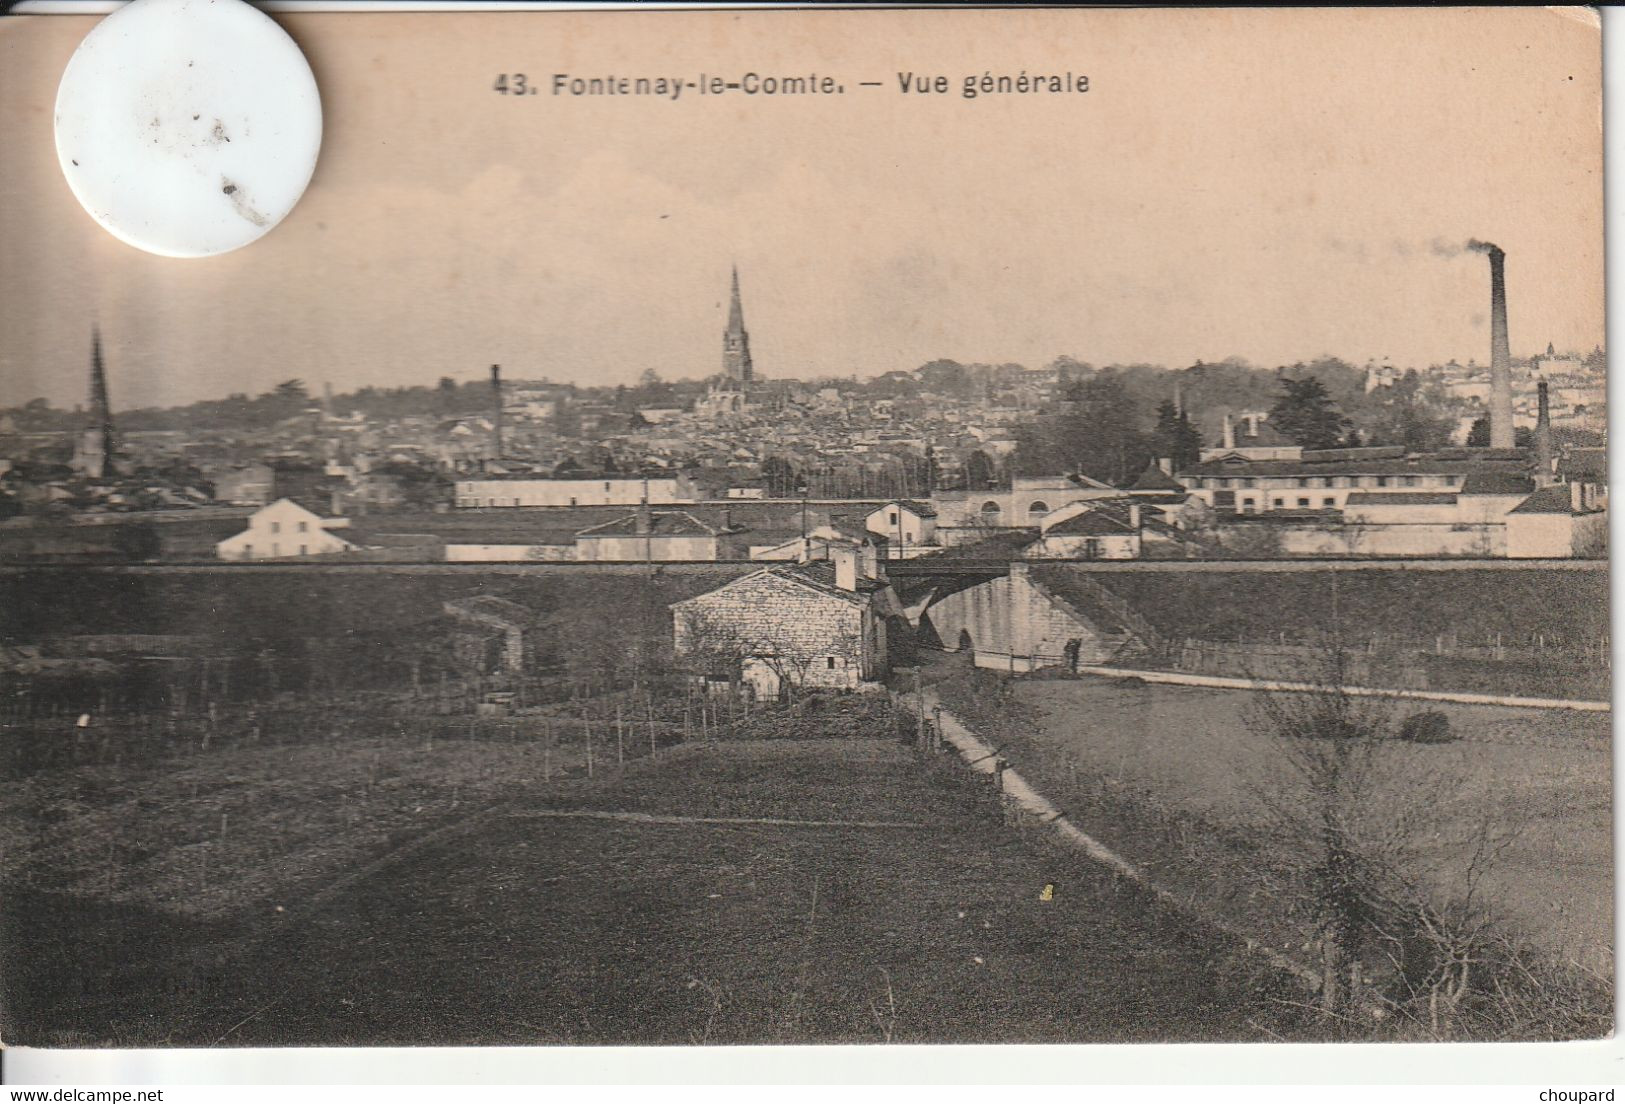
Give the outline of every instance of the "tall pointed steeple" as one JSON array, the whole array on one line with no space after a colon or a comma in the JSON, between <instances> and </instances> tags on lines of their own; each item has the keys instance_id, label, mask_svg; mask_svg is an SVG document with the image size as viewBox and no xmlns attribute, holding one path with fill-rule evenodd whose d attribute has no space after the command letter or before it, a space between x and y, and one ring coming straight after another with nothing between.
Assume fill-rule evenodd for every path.
<instances>
[{"instance_id":1,"label":"tall pointed steeple","mask_svg":"<svg viewBox=\"0 0 1625 1104\"><path fill-rule=\"evenodd\" d=\"M90 477L99 479L112 472L115 449L114 428L110 405L99 327L93 328L93 338L89 396L90 408L87 422L76 445L72 465Z\"/></svg>"},{"instance_id":2,"label":"tall pointed steeple","mask_svg":"<svg viewBox=\"0 0 1625 1104\"><path fill-rule=\"evenodd\" d=\"M737 269L735 264L732 273L731 297L728 324L724 337L724 370L729 380L738 384L747 384L753 381L753 367L749 347L749 337L744 325Z\"/></svg>"}]
</instances>

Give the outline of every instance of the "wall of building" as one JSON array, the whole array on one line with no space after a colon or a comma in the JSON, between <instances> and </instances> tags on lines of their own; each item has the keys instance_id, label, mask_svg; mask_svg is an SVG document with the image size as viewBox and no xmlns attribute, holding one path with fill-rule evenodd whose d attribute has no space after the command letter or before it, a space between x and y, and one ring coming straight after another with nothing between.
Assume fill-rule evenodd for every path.
<instances>
[{"instance_id":1,"label":"wall of building","mask_svg":"<svg viewBox=\"0 0 1625 1104\"><path fill-rule=\"evenodd\" d=\"M1499 523L1443 522L1420 522L1416 523L1374 523L1275 525L1270 528L1280 536L1282 553L1291 556L1430 557L1437 556L1490 557L1506 555L1505 526Z\"/></svg>"},{"instance_id":2,"label":"wall of building","mask_svg":"<svg viewBox=\"0 0 1625 1104\"><path fill-rule=\"evenodd\" d=\"M445 559L449 562L522 562L575 560L575 545L529 544L446 544L445 549Z\"/></svg>"},{"instance_id":3,"label":"wall of building","mask_svg":"<svg viewBox=\"0 0 1625 1104\"><path fill-rule=\"evenodd\" d=\"M810 685L855 688L859 682L883 678L886 670L886 645L883 627L870 609L765 572L683 603L673 609L674 649L681 655L706 646L705 633L713 631L762 656L770 652L789 658L778 663L759 659L744 666L757 692L769 697L777 696L779 667Z\"/></svg>"},{"instance_id":4,"label":"wall of building","mask_svg":"<svg viewBox=\"0 0 1625 1104\"><path fill-rule=\"evenodd\" d=\"M1067 479L1017 480L1015 489L991 491L938 493L932 497L932 504L938 512L938 527L964 528L989 525L1002 528L1037 526L1048 513L1070 503L1121 496L1122 491L1081 487ZM997 512L984 512L984 507L990 503L998 507ZM1044 507L1039 513L1032 512L1034 505Z\"/></svg>"},{"instance_id":5,"label":"wall of building","mask_svg":"<svg viewBox=\"0 0 1625 1104\"><path fill-rule=\"evenodd\" d=\"M1138 558L1141 551L1141 539L1139 534L1123 533L1092 537L1054 534L1047 535L1026 551L1027 558L1055 558L1117 560Z\"/></svg>"},{"instance_id":6,"label":"wall of building","mask_svg":"<svg viewBox=\"0 0 1625 1104\"><path fill-rule=\"evenodd\" d=\"M575 559L586 561L679 561L716 560L718 556L718 543L715 535L677 536L644 536L631 535L607 537L577 537Z\"/></svg>"},{"instance_id":7,"label":"wall of building","mask_svg":"<svg viewBox=\"0 0 1625 1104\"><path fill-rule=\"evenodd\" d=\"M917 550L924 546L935 546L936 517L923 518L911 510L895 505L888 505L869 514L866 519L866 526L869 531L886 537L889 542L888 554L896 558L900 552L905 556L917 554Z\"/></svg>"},{"instance_id":8,"label":"wall of building","mask_svg":"<svg viewBox=\"0 0 1625 1104\"><path fill-rule=\"evenodd\" d=\"M1545 513L1511 514L1506 519L1506 555L1510 558L1552 558L1569 557L1598 545L1601 538L1605 540L1607 529L1607 513L1590 514L1549 514Z\"/></svg>"},{"instance_id":9,"label":"wall of building","mask_svg":"<svg viewBox=\"0 0 1625 1104\"><path fill-rule=\"evenodd\" d=\"M349 542L329 532L320 517L292 502L283 500L263 508L251 516L246 530L218 543L215 549L219 558L230 560L280 559L337 553L351 548Z\"/></svg>"},{"instance_id":10,"label":"wall of building","mask_svg":"<svg viewBox=\"0 0 1625 1104\"><path fill-rule=\"evenodd\" d=\"M596 505L638 505L646 496L649 502L656 505L692 501L677 479L613 479L511 479L459 480L456 485L455 502L456 507L518 507Z\"/></svg>"}]
</instances>

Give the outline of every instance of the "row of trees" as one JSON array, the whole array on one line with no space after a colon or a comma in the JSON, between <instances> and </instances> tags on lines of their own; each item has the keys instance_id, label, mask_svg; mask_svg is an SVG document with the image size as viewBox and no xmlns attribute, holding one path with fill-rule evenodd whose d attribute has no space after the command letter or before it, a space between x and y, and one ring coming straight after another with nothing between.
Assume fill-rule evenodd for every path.
<instances>
[{"instance_id":1,"label":"row of trees","mask_svg":"<svg viewBox=\"0 0 1625 1104\"><path fill-rule=\"evenodd\" d=\"M1177 471L1197 461L1205 441L1189 412L1194 409L1187 391L1183 410L1166 396L1153 405L1136 398L1136 385L1128 374L1104 368L1066 386L1058 408L1034 419L1018 432L1017 468L1022 474L1044 475L1075 471L1116 485L1131 479L1154 458L1171 458ZM1325 381L1317 373L1290 374L1284 369L1272 379L1274 389L1267 404L1269 427L1307 450L1382 444L1404 447L1408 451L1425 451L1448 446L1455 422L1414 371L1362 401L1364 416L1359 423L1349 416ZM1236 376L1235 364L1191 368L1187 374ZM1244 395L1253 393L1250 386L1238 388Z\"/></svg>"}]
</instances>

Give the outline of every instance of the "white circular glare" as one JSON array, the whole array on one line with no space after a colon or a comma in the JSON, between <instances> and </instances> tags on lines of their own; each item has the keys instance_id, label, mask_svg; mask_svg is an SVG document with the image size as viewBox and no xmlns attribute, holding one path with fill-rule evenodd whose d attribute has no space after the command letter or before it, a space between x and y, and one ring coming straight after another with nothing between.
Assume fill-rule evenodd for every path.
<instances>
[{"instance_id":1,"label":"white circular glare","mask_svg":"<svg viewBox=\"0 0 1625 1104\"><path fill-rule=\"evenodd\" d=\"M234 250L261 237L292 210L312 177L321 140L321 107L314 77L300 49L274 21L242 0L134 0L99 23L78 47L64 72L55 107L56 144L61 165L74 195L100 225L131 246L169 257L202 257Z\"/></svg>"}]
</instances>

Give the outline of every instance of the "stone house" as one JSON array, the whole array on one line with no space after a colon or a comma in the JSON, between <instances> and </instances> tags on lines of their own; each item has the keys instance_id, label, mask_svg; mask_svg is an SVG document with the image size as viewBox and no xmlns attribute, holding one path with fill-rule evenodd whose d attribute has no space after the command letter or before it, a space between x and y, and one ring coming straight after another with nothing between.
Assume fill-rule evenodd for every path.
<instances>
[{"instance_id":1,"label":"stone house","mask_svg":"<svg viewBox=\"0 0 1625 1104\"><path fill-rule=\"evenodd\" d=\"M887 620L901 612L886 580L866 571L865 558L856 547L833 546L831 560L771 566L736 579L713 590L671 605L675 653L707 665L706 675L741 679L757 698L773 699L802 688L821 687L853 690L882 681L889 670Z\"/></svg>"}]
</instances>

